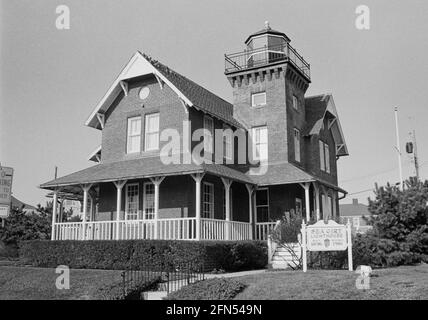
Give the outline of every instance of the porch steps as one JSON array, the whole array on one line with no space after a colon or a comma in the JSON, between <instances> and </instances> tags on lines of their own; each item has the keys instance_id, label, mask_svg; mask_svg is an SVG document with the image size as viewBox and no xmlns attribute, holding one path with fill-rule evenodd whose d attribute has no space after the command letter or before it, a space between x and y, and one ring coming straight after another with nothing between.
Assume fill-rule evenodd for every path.
<instances>
[{"instance_id":1,"label":"porch steps","mask_svg":"<svg viewBox=\"0 0 428 320\"><path fill-rule=\"evenodd\" d=\"M301 256L301 246L297 244L290 244L288 248L282 246L278 246L275 251L272 257L271 262L271 268L276 269L287 269L298 264L298 260ZM295 254L297 256L293 256L291 249Z\"/></svg>"}]
</instances>

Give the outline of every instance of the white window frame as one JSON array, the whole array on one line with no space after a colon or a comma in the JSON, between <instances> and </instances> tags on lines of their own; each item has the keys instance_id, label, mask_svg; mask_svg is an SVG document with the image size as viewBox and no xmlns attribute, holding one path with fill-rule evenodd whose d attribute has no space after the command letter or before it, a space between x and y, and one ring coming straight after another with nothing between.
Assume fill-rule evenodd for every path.
<instances>
[{"instance_id":1,"label":"white window frame","mask_svg":"<svg viewBox=\"0 0 428 320\"><path fill-rule=\"evenodd\" d=\"M233 160L233 133L232 129L228 126L225 125L223 128L223 155L226 160Z\"/></svg>"},{"instance_id":2,"label":"white window frame","mask_svg":"<svg viewBox=\"0 0 428 320\"><path fill-rule=\"evenodd\" d=\"M213 219L214 219L214 208L215 204L214 191L214 184L207 182L203 182L202 195L202 218ZM207 202L205 195L207 194L206 191L206 187L210 188L208 195L210 199ZM206 204L208 207L208 211L206 211Z\"/></svg>"},{"instance_id":3,"label":"white window frame","mask_svg":"<svg viewBox=\"0 0 428 320\"><path fill-rule=\"evenodd\" d=\"M270 210L269 205L270 201L269 196L269 188L259 188L255 193L255 200L256 214L256 218L257 222L268 222L270 218ZM267 204L265 205L258 205L257 202L257 193L260 191L266 191L267 195ZM258 221L258 217L259 217L258 213L258 209L260 208L267 208L267 221Z\"/></svg>"},{"instance_id":4,"label":"white window frame","mask_svg":"<svg viewBox=\"0 0 428 320\"><path fill-rule=\"evenodd\" d=\"M146 114L145 117L145 129L144 127L145 132L144 139L145 139L145 143L144 150L147 151L154 151L159 149L159 137L160 117L160 113L153 113L149 114ZM157 118L157 129L153 131L148 132L148 124L149 120L155 118ZM153 136L151 135L157 136L156 143L157 141L156 146L152 146L150 147L148 146L149 136Z\"/></svg>"},{"instance_id":5,"label":"white window frame","mask_svg":"<svg viewBox=\"0 0 428 320\"><path fill-rule=\"evenodd\" d=\"M324 143L324 148L325 164L325 171L328 173L330 173L330 156L329 145L326 143Z\"/></svg>"},{"instance_id":6,"label":"white window frame","mask_svg":"<svg viewBox=\"0 0 428 320\"><path fill-rule=\"evenodd\" d=\"M299 101L297 96L293 94L293 108L296 110L300 109L298 108L299 106Z\"/></svg>"},{"instance_id":7,"label":"white window frame","mask_svg":"<svg viewBox=\"0 0 428 320\"><path fill-rule=\"evenodd\" d=\"M320 167L321 171L325 171L325 157L324 152L325 154L324 142L321 140L319 140L319 144L320 160Z\"/></svg>"},{"instance_id":8,"label":"white window frame","mask_svg":"<svg viewBox=\"0 0 428 320\"><path fill-rule=\"evenodd\" d=\"M141 116L134 116L136 117L131 117L127 119L127 142L126 153L128 154L135 153L139 153L141 150ZM139 119L139 125L140 129L138 133L132 133L131 131L132 125L131 125L133 121L138 121ZM132 145L130 140L134 138L138 138L139 143L138 144L137 150L135 150L131 149Z\"/></svg>"},{"instance_id":9,"label":"white window frame","mask_svg":"<svg viewBox=\"0 0 428 320\"><path fill-rule=\"evenodd\" d=\"M203 123L204 129L204 156L211 157L214 151L214 122L213 118L207 115L204 115Z\"/></svg>"},{"instance_id":10,"label":"white window frame","mask_svg":"<svg viewBox=\"0 0 428 320\"><path fill-rule=\"evenodd\" d=\"M151 182L145 182L143 185L143 210L142 214L143 216L143 220L153 220L155 217L156 212L155 211L155 201L154 196L155 198L154 184ZM150 209L148 208L147 193L148 187L149 185L153 187L153 212L146 212L147 209Z\"/></svg>"},{"instance_id":11,"label":"white window frame","mask_svg":"<svg viewBox=\"0 0 428 320\"><path fill-rule=\"evenodd\" d=\"M125 207L125 220L138 220L139 216L139 183L128 183L130 184L126 184ZM136 212L134 213L130 213L129 210L130 198L129 194L131 186L133 188L137 187L136 188L136 196L136 202L135 200L136 208Z\"/></svg>"},{"instance_id":12,"label":"white window frame","mask_svg":"<svg viewBox=\"0 0 428 320\"><path fill-rule=\"evenodd\" d=\"M301 157L300 150L301 152L300 147L301 147L300 142L301 138L300 137L300 130L299 130L296 128L294 128L294 149L295 161L300 162L301 162Z\"/></svg>"},{"instance_id":13,"label":"white window frame","mask_svg":"<svg viewBox=\"0 0 428 320\"><path fill-rule=\"evenodd\" d=\"M253 148L252 146L253 159L256 160L263 161L267 161L268 159L268 130L267 126L258 126L260 127L256 127L252 128L252 140ZM263 142L257 141L257 131L261 131L259 130L266 130L266 142ZM257 151L258 149L257 147L261 145L266 145L266 153L265 155L259 154L261 153ZM260 133L259 136L260 138Z\"/></svg>"},{"instance_id":14,"label":"white window frame","mask_svg":"<svg viewBox=\"0 0 428 320\"><path fill-rule=\"evenodd\" d=\"M251 103L252 107L257 107L266 105L266 92L264 91L265 92L252 93L251 96ZM260 96L264 96L264 101L263 103L255 104L255 97L259 97Z\"/></svg>"}]
</instances>

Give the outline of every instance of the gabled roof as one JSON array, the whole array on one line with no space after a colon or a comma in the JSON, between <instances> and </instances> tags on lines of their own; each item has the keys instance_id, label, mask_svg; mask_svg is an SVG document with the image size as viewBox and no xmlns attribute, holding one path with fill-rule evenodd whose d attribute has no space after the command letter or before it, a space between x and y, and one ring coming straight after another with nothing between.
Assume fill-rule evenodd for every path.
<instances>
[{"instance_id":1,"label":"gabled roof","mask_svg":"<svg viewBox=\"0 0 428 320\"><path fill-rule=\"evenodd\" d=\"M332 94L322 94L305 98L306 126L304 129L304 135L308 136L309 135L319 134L319 133L323 126L324 120L327 116L330 119L329 126L336 144L338 146L337 153L338 156L344 156L349 154L336 108L334 102Z\"/></svg>"},{"instance_id":2,"label":"gabled roof","mask_svg":"<svg viewBox=\"0 0 428 320\"><path fill-rule=\"evenodd\" d=\"M239 128L243 126L238 121L233 118L233 105L224 100L216 95L161 63L138 51L133 56L121 72L107 92L95 108L85 123L88 126L100 129L101 127L98 120L97 114L105 114L119 94L123 90L122 85L130 79L144 75L152 74L156 76L157 80L169 86L187 106L196 108L232 125Z\"/></svg>"},{"instance_id":3,"label":"gabled roof","mask_svg":"<svg viewBox=\"0 0 428 320\"><path fill-rule=\"evenodd\" d=\"M30 211L34 210L35 212L36 208L35 207L27 204L21 201L15 197L13 196L11 196L11 204L12 208L17 208L21 209L22 208L26 210L26 211Z\"/></svg>"},{"instance_id":4,"label":"gabled roof","mask_svg":"<svg viewBox=\"0 0 428 320\"><path fill-rule=\"evenodd\" d=\"M368 206L363 204L340 204L339 208L341 217L342 216L354 216L356 217L360 216L364 216L368 217L371 215L368 209Z\"/></svg>"}]
</instances>

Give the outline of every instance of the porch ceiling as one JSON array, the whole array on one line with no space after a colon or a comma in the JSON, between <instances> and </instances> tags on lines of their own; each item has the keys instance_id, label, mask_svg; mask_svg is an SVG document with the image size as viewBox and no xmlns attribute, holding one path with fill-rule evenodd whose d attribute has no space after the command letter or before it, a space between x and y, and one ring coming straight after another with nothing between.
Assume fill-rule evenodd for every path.
<instances>
[{"instance_id":1,"label":"porch ceiling","mask_svg":"<svg viewBox=\"0 0 428 320\"><path fill-rule=\"evenodd\" d=\"M39 188L51 190L60 187L68 187L72 193L71 186L77 186L82 184L93 183L109 182L113 181L153 177L158 176L168 176L206 172L217 176L229 178L238 182L254 184L251 178L244 173L226 166L215 164L206 164L198 165L193 163L189 164L163 164L159 157L153 157L149 158L142 158L124 161L108 163L102 163L48 182L41 184Z\"/></svg>"}]
</instances>

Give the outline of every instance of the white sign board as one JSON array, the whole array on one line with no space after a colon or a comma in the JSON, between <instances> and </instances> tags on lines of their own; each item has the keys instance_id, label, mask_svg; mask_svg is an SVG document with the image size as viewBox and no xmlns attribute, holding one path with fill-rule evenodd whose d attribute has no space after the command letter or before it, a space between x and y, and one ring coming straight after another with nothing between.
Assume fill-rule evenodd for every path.
<instances>
[{"instance_id":1,"label":"white sign board","mask_svg":"<svg viewBox=\"0 0 428 320\"><path fill-rule=\"evenodd\" d=\"M13 168L5 167L0 167L0 218L6 218L9 214L10 205L11 201L12 179L13 179Z\"/></svg>"},{"instance_id":2,"label":"white sign board","mask_svg":"<svg viewBox=\"0 0 428 320\"><path fill-rule=\"evenodd\" d=\"M341 225L331 220L329 220L327 224L321 220L313 225L307 226L307 251L342 251L347 249L347 231L345 225Z\"/></svg>"},{"instance_id":3,"label":"white sign board","mask_svg":"<svg viewBox=\"0 0 428 320\"><path fill-rule=\"evenodd\" d=\"M307 251L341 251L348 250L348 270L353 271L352 254L351 224L343 225L339 224L332 220L329 220L326 224L322 219L314 224L308 226L302 221L301 237L302 235L303 271L307 272Z\"/></svg>"}]
</instances>

